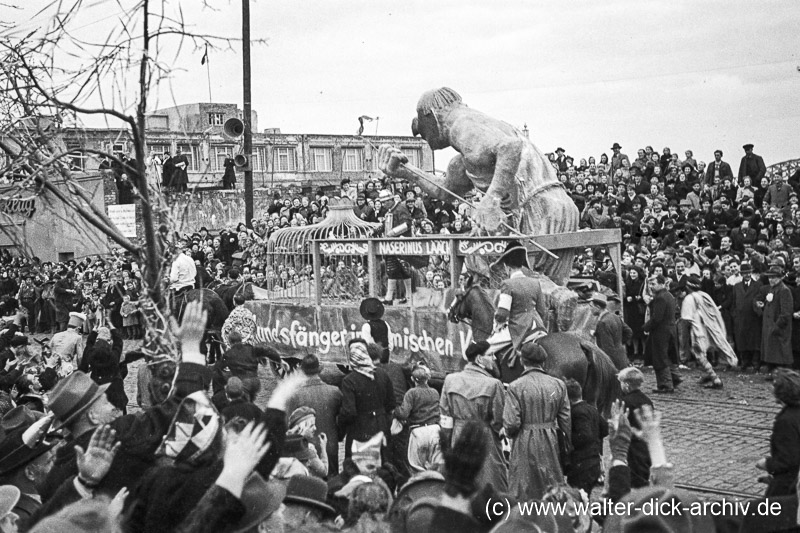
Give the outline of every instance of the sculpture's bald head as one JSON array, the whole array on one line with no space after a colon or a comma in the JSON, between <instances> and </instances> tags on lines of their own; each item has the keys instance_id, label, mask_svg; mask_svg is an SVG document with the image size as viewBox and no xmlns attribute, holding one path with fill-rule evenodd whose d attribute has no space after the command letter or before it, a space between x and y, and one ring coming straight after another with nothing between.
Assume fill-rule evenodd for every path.
<instances>
[{"instance_id":1,"label":"sculpture's bald head","mask_svg":"<svg viewBox=\"0 0 800 533\"><path fill-rule=\"evenodd\" d=\"M425 92L420 98L417 105L417 116L412 123L412 132L414 136L419 135L428 142L432 149L441 149L450 146L450 142L443 134L439 120L439 113L446 110L455 105L462 104L461 96L450 88L443 87Z\"/></svg>"}]
</instances>

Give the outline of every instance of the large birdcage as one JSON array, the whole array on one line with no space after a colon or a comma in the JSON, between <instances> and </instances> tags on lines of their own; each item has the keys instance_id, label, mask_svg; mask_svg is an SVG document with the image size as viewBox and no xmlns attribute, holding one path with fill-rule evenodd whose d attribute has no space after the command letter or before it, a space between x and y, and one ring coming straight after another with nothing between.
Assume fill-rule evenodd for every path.
<instances>
[{"instance_id":1,"label":"large birdcage","mask_svg":"<svg viewBox=\"0 0 800 533\"><path fill-rule=\"evenodd\" d=\"M313 225L285 228L275 231L267 241L266 262L266 276L271 300L311 300L316 299L330 303L360 300L369 294L369 279L366 253L364 248L351 241L336 243L323 243L320 248L318 272L315 272L312 242L316 240L368 239L381 224L363 221L354 214L352 201L347 198L332 198L329 204L329 212L323 221Z\"/></svg>"}]
</instances>

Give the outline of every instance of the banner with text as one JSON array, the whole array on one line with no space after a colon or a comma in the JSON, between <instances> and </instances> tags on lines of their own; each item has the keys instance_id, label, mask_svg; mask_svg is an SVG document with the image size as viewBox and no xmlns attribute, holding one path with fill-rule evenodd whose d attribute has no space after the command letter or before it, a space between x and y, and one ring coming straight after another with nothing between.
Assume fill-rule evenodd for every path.
<instances>
[{"instance_id":1,"label":"banner with text","mask_svg":"<svg viewBox=\"0 0 800 533\"><path fill-rule=\"evenodd\" d=\"M343 307L317 307L256 301L245 304L256 315L257 323L256 337L259 342L268 343L284 357L302 358L308 353L316 354L323 362L343 364L347 361L346 351L349 340L360 337L364 321L357 308ZM444 374L460 370L464 363L464 349L471 343L472 335L470 328L462 324L449 323L445 312L439 308L414 311L408 308L394 308L388 307L383 318L388 324L392 360L405 365L424 360L433 372Z\"/></svg>"}]
</instances>

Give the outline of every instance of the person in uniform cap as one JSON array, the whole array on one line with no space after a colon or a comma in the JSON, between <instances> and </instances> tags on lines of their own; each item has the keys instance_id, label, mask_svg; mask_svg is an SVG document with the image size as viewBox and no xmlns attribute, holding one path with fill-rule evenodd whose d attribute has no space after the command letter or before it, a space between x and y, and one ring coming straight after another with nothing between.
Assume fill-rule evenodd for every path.
<instances>
[{"instance_id":1,"label":"person in uniform cap","mask_svg":"<svg viewBox=\"0 0 800 533\"><path fill-rule=\"evenodd\" d=\"M478 476L478 485L483 486L491 482L495 490L505 492L508 482L507 464L503 454L500 433L503 426L502 416L505 399L505 390L501 381L496 378L496 364L493 356L486 353L490 346L486 341L474 342L465 349L465 356L468 362L462 371L449 374L445 377L440 398L440 423L442 430L442 447L443 453L450 449L470 422L477 422L487 429L490 436L486 458Z\"/></svg>"},{"instance_id":2,"label":"person in uniform cap","mask_svg":"<svg viewBox=\"0 0 800 533\"><path fill-rule=\"evenodd\" d=\"M793 297L790 289L783 283L784 269L778 265L771 265L765 275L769 282L769 287L763 287L756 300L756 312L762 316L761 357L762 363L767 365L765 369L771 375L776 367L792 365L793 361L792 347L791 343L792 329Z\"/></svg>"},{"instance_id":3,"label":"person in uniform cap","mask_svg":"<svg viewBox=\"0 0 800 533\"><path fill-rule=\"evenodd\" d=\"M561 465L561 451L559 443L559 430L567 443L571 441L570 403L564 381L547 374L543 368L547 355L542 347L535 343L530 342L523 345L520 357L525 370L521 376L509 385L503 413L503 426L507 434L513 441L509 464L509 492L520 501L540 500L550 486L563 484L565 480Z\"/></svg>"},{"instance_id":4,"label":"person in uniform cap","mask_svg":"<svg viewBox=\"0 0 800 533\"><path fill-rule=\"evenodd\" d=\"M60 361L59 368L61 377L64 377L77 368L84 351L84 347L83 338L81 332L86 318L86 314L75 312L70 312L67 329L54 335L50 342L50 349L52 353L58 355Z\"/></svg>"},{"instance_id":5,"label":"person in uniform cap","mask_svg":"<svg viewBox=\"0 0 800 533\"><path fill-rule=\"evenodd\" d=\"M742 146L745 152L745 156L741 160L738 175L739 184L741 185L745 176L750 177L753 184L758 184L766 174L766 166L762 157L753 153L754 144L749 143Z\"/></svg>"}]
</instances>

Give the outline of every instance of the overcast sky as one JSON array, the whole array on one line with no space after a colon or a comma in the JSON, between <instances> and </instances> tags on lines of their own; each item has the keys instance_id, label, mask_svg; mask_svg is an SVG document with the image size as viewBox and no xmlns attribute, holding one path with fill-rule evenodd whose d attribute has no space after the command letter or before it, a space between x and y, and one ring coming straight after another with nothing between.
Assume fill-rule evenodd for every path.
<instances>
[{"instance_id":1,"label":"overcast sky","mask_svg":"<svg viewBox=\"0 0 800 533\"><path fill-rule=\"evenodd\" d=\"M665 145L680 153L693 148L696 158L710 162L717 147L737 169L744 142L752 142L768 164L800 157L800 31L800 1L717 0L492 1L376 0L251 0L252 37L268 39L269 44L252 48L254 109L259 113L259 128L276 127L287 133L355 133L360 114L381 118L366 127L370 133L408 135L419 94L434 87L449 86L461 94L465 103L519 127L527 123L532 141L547 153L562 145L575 158L601 155L616 141L633 157L637 148L650 144L660 152ZM158 89L157 106L209 100L206 66L201 66L202 52L186 46L180 54L170 85ZM219 11L200 10L200 0L183 0L181 8L186 19L198 31L235 37L241 33L241 1L209 0ZM209 54L212 101L241 104L241 47ZM86 7L74 32L87 38L104 36L116 19L116 2L95 0ZM20 0L20 11L4 7L0 1L1 19L19 22L19 29L35 28L47 18L30 18L45 0ZM437 167L445 168L447 157L437 157Z\"/></svg>"}]
</instances>

